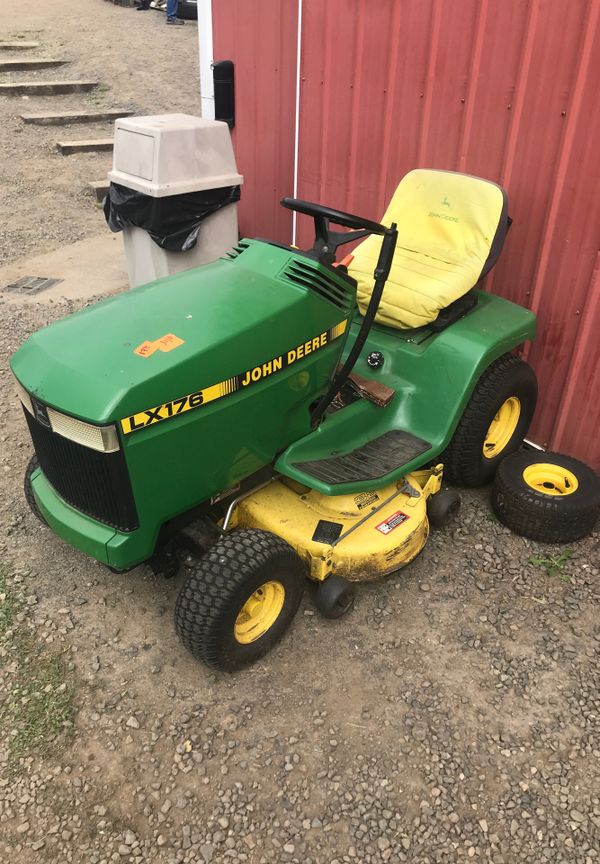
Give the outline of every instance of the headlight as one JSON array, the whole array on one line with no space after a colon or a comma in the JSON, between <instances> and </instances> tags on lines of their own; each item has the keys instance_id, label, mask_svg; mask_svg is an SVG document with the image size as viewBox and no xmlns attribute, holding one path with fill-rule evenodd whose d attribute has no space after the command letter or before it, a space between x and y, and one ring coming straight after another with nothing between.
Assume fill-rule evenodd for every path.
<instances>
[{"instance_id":1,"label":"headlight","mask_svg":"<svg viewBox=\"0 0 600 864\"><path fill-rule=\"evenodd\" d=\"M115 426L96 426L61 413L47 406L47 413L51 428L56 434L97 451L109 453L119 450L119 441Z\"/></svg>"},{"instance_id":2,"label":"headlight","mask_svg":"<svg viewBox=\"0 0 600 864\"><path fill-rule=\"evenodd\" d=\"M18 395L26 410L39 422L43 425L49 426L54 433L83 446L100 452L111 453L119 450L120 448L116 425L99 426L85 422L57 411L40 402L23 388L20 382L16 381Z\"/></svg>"}]
</instances>

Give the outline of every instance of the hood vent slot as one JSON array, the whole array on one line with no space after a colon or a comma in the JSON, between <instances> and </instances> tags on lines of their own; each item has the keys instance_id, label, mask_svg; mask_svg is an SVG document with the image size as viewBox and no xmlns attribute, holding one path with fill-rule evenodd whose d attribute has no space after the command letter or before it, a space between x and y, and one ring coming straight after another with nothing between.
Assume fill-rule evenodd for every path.
<instances>
[{"instance_id":1,"label":"hood vent slot","mask_svg":"<svg viewBox=\"0 0 600 864\"><path fill-rule=\"evenodd\" d=\"M227 257L223 260L233 260L237 258L248 248L249 248L249 244L243 241L240 241L237 246L233 247L230 251L226 252Z\"/></svg>"},{"instance_id":2,"label":"hood vent slot","mask_svg":"<svg viewBox=\"0 0 600 864\"><path fill-rule=\"evenodd\" d=\"M349 284L347 288L331 278L325 273L302 261L296 260L286 266L282 275L292 282L310 290L327 300L348 315L353 305L354 292Z\"/></svg>"}]
</instances>

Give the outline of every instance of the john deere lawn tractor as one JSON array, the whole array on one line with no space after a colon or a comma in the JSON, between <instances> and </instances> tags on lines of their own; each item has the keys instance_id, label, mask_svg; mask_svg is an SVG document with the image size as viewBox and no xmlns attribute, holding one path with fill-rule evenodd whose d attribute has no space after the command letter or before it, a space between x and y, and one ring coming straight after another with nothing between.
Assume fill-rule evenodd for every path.
<instances>
[{"instance_id":1,"label":"john deere lawn tractor","mask_svg":"<svg viewBox=\"0 0 600 864\"><path fill-rule=\"evenodd\" d=\"M307 576L315 585L316 607L335 618L351 608L354 583L391 573L414 559L426 542L430 524L441 524L457 509L458 494L442 490L442 473L459 486L489 482L500 460L519 446L534 412L537 385L532 370L509 352L536 333L534 314L478 287L499 256L509 224L506 194L492 182L452 172L415 170L402 179L381 224L313 203L283 198L283 206L314 218L315 241L308 251L262 240L242 240L225 259L145 285L87 308L31 336L11 360L35 451L24 484L31 508L64 540L118 572L165 556L175 540L194 551L196 561L176 601L175 624L182 641L193 654L214 667L232 670L258 659L279 639L296 614ZM359 240L353 255L337 263L338 247ZM331 231L331 222L350 230Z\"/></svg>"}]
</instances>

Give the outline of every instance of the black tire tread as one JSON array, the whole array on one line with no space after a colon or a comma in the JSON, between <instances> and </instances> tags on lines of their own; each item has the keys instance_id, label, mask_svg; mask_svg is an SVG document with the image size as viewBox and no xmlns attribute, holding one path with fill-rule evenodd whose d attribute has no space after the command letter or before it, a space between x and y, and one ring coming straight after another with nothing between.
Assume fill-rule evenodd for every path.
<instances>
[{"instance_id":1,"label":"black tire tread","mask_svg":"<svg viewBox=\"0 0 600 864\"><path fill-rule=\"evenodd\" d=\"M456 490L443 489L430 497L427 501L427 515L430 527L434 529L443 527L449 523L456 515L460 508L461 501L460 496Z\"/></svg>"},{"instance_id":2,"label":"black tire tread","mask_svg":"<svg viewBox=\"0 0 600 864\"><path fill-rule=\"evenodd\" d=\"M337 619L349 613L353 607L356 590L355 585L342 577L335 575L330 575L322 582L317 585L314 597L315 606L322 616L329 619ZM341 597L344 601L342 606L337 605Z\"/></svg>"},{"instance_id":3,"label":"black tire tread","mask_svg":"<svg viewBox=\"0 0 600 864\"><path fill-rule=\"evenodd\" d=\"M509 379L525 370L522 374L529 373L535 385L535 374L529 365L511 353L505 353L487 367L478 381L449 444L439 458L444 464L444 478L455 485L472 487L482 485L493 478L489 476L482 476L482 470L473 457L473 453L481 453L481 440L480 419L489 409L490 404L496 400L498 390ZM514 452L520 445L529 425L535 406L535 399L529 411L530 415L519 437L508 444L502 454L502 459ZM497 462L490 459L490 465L485 467L490 468L492 475Z\"/></svg>"},{"instance_id":4,"label":"black tire tread","mask_svg":"<svg viewBox=\"0 0 600 864\"><path fill-rule=\"evenodd\" d=\"M591 468L575 458L544 451L541 456L532 458L529 452L520 452L506 458L499 466L492 490L492 508L498 519L512 531L522 536L549 544L566 543L581 539L591 533L600 513L600 479ZM561 464L577 475L580 486L572 495L562 497L545 495L528 487L521 476L525 467L535 461L544 461Z\"/></svg>"},{"instance_id":5,"label":"black tire tread","mask_svg":"<svg viewBox=\"0 0 600 864\"><path fill-rule=\"evenodd\" d=\"M303 588L304 580L303 566L296 552L281 538L267 531L242 528L227 533L203 556L199 564L182 587L177 599L175 609L175 629L184 646L198 659L215 669L233 669L231 665L223 661L220 645L220 622L227 609L232 597L244 584L247 574L267 564L274 553L282 554L289 559L289 567L300 572ZM303 590L299 590L290 612L293 619L301 600ZM283 636L282 632L275 638L271 637L261 653L265 653ZM259 658L255 656L249 662Z\"/></svg>"}]
</instances>

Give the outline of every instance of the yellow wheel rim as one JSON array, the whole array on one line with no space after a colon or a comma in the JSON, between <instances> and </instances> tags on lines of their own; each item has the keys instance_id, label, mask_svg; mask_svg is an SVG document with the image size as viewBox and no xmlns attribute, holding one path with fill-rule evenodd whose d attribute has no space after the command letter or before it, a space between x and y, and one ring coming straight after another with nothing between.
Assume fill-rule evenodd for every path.
<instances>
[{"instance_id":1,"label":"yellow wheel rim","mask_svg":"<svg viewBox=\"0 0 600 864\"><path fill-rule=\"evenodd\" d=\"M521 412L521 404L518 397L511 396L503 403L488 429L483 447L483 454L486 458L490 459L494 458L503 451L513 436L519 420Z\"/></svg>"},{"instance_id":2,"label":"yellow wheel rim","mask_svg":"<svg viewBox=\"0 0 600 864\"><path fill-rule=\"evenodd\" d=\"M547 495L558 496L570 495L577 490L579 484L576 476L570 471L558 465L547 463L536 463L526 467L523 472L523 479L528 486L536 491Z\"/></svg>"},{"instance_id":3,"label":"yellow wheel rim","mask_svg":"<svg viewBox=\"0 0 600 864\"><path fill-rule=\"evenodd\" d=\"M280 614L285 600L285 588L279 581L269 581L260 586L245 602L236 619L234 627L234 634L237 641L242 644L248 644L255 641L265 634L272 626Z\"/></svg>"}]
</instances>

